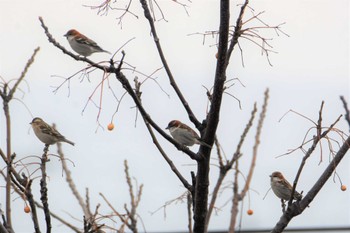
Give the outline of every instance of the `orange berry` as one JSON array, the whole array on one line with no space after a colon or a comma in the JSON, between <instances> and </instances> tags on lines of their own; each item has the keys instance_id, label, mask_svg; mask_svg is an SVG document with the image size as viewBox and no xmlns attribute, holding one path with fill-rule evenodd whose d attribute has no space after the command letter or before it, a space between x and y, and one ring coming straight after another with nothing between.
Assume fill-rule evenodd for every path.
<instances>
[{"instance_id":1,"label":"orange berry","mask_svg":"<svg viewBox=\"0 0 350 233\"><path fill-rule=\"evenodd\" d=\"M114 124L113 123L109 123L107 127L108 130L111 131L114 129Z\"/></svg>"},{"instance_id":2,"label":"orange berry","mask_svg":"<svg viewBox=\"0 0 350 233\"><path fill-rule=\"evenodd\" d=\"M342 191L346 191L347 188L346 185L341 185L341 189Z\"/></svg>"},{"instance_id":3,"label":"orange berry","mask_svg":"<svg viewBox=\"0 0 350 233\"><path fill-rule=\"evenodd\" d=\"M254 210L250 209L248 210L247 211L248 216L249 215L253 215L253 211Z\"/></svg>"},{"instance_id":4,"label":"orange berry","mask_svg":"<svg viewBox=\"0 0 350 233\"><path fill-rule=\"evenodd\" d=\"M218 51L215 55L216 59L218 59Z\"/></svg>"},{"instance_id":5,"label":"orange berry","mask_svg":"<svg viewBox=\"0 0 350 233\"><path fill-rule=\"evenodd\" d=\"M24 208L24 212L27 213L31 212L30 211L30 208L27 204Z\"/></svg>"}]
</instances>

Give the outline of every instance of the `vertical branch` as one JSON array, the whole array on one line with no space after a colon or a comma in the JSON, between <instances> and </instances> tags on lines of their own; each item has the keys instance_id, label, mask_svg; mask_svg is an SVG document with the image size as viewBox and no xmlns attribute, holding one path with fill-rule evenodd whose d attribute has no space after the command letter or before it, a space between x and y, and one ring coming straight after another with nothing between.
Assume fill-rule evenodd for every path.
<instances>
[{"instance_id":1,"label":"vertical branch","mask_svg":"<svg viewBox=\"0 0 350 233\"><path fill-rule=\"evenodd\" d=\"M255 143L253 147L253 154L249 171L246 179L245 184L241 192L242 193L238 193L238 176L239 172L238 161L236 161L235 174L234 179L233 198L231 212L231 216L229 229L229 233L234 233L236 224L236 221L238 213L238 203L243 200L245 196L249 189L251 180L252 180L254 170L256 162L258 146L259 146L260 142L261 131L266 114L269 95L269 90L267 89L264 94L264 101L260 115L257 127L257 131L255 137Z\"/></svg>"},{"instance_id":2,"label":"vertical branch","mask_svg":"<svg viewBox=\"0 0 350 233\"><path fill-rule=\"evenodd\" d=\"M90 210L86 204L85 204L84 200L78 191L74 182L71 175L71 171L68 168L66 160L64 154L62 150L62 145L59 141L57 144L57 152L60 158L63 170L66 176L66 181L68 184L73 194L77 200L83 211L84 215L87 219L90 219L91 215ZM55 124L53 127L55 128Z\"/></svg>"},{"instance_id":3,"label":"vertical branch","mask_svg":"<svg viewBox=\"0 0 350 233\"><path fill-rule=\"evenodd\" d=\"M250 183L252 179L255 166L256 162L257 154L258 147L260 143L260 139L262 127L266 116L267 107L269 95L269 89L266 89L265 93L264 94L264 102L262 108L262 112L261 110L260 117L258 123L257 130L255 138L255 143L253 149L253 155L249 172L246 180L245 185L240 195L241 200L242 199L245 197L246 193L249 189Z\"/></svg>"},{"instance_id":4,"label":"vertical branch","mask_svg":"<svg viewBox=\"0 0 350 233\"><path fill-rule=\"evenodd\" d=\"M37 47L34 51L31 57L27 62L24 69L12 88L8 87L8 83L4 83L3 90L0 90L0 95L3 101L3 108L5 116L6 126L6 144L7 154L6 152L7 161L11 161L12 152L11 149L11 120L9 106L9 102L13 99L13 95L24 78L29 68L34 61L34 58L38 51L39 51L40 47ZM10 168L11 164L8 164L7 170L6 181L6 220L9 231L13 231L12 227L11 210L11 181Z\"/></svg>"},{"instance_id":5,"label":"vertical branch","mask_svg":"<svg viewBox=\"0 0 350 233\"><path fill-rule=\"evenodd\" d=\"M230 0L220 0L220 16L219 39L219 43L218 56L213 90L212 101L207 117L207 125L203 137L203 141L210 145L212 145L214 141L218 125L222 99L226 77L227 59L227 51L229 32L230 6ZM198 153L202 155L203 160L198 161L197 172L196 177L194 215L194 233L201 233L206 231L206 219L208 212L208 194L209 180L210 158L210 153L211 149L203 146L201 146Z\"/></svg>"},{"instance_id":6,"label":"vertical branch","mask_svg":"<svg viewBox=\"0 0 350 233\"><path fill-rule=\"evenodd\" d=\"M41 189L40 190L41 196L40 200L41 199L43 206L44 213L46 222L47 230L46 232L49 233L51 232L51 218L49 208L47 190L47 185L46 180L47 176L46 171L46 162L48 161L48 157L47 155L49 147L50 146L46 144L44 148L44 152L41 159L41 167L42 177L40 181L40 185Z\"/></svg>"},{"instance_id":7,"label":"vertical branch","mask_svg":"<svg viewBox=\"0 0 350 233\"><path fill-rule=\"evenodd\" d=\"M27 186L26 184L25 193L26 197L29 203L32 215L32 220L34 224L34 228L36 233L40 233L39 223L37 215L36 207L35 203L31 189L32 180L29 180ZM23 179L26 181L27 181L27 178Z\"/></svg>"},{"instance_id":8,"label":"vertical branch","mask_svg":"<svg viewBox=\"0 0 350 233\"><path fill-rule=\"evenodd\" d=\"M238 192L238 182L239 168L239 164L238 159L235 164L235 169L233 187L233 197L231 211L231 215L229 229L228 233L234 233L235 231L236 221L238 213L238 205L240 197L240 195Z\"/></svg>"},{"instance_id":9,"label":"vertical branch","mask_svg":"<svg viewBox=\"0 0 350 233\"><path fill-rule=\"evenodd\" d=\"M232 156L231 160L226 162L226 164L223 164L222 159L219 159L220 172L219 176L212 193L212 197L209 206L208 213L206 219L206 229L208 229L208 227L211 215L214 208L217 197L223 181L227 174L230 170L241 154L241 148L247 135L253 124L253 121L255 117L257 111L256 102L251 113L251 116L241 136L240 140L238 144L235 152ZM218 142L215 143L218 144ZM220 153L219 150L218 153Z\"/></svg>"},{"instance_id":10,"label":"vertical branch","mask_svg":"<svg viewBox=\"0 0 350 233\"><path fill-rule=\"evenodd\" d=\"M135 199L134 191L133 190L133 186L130 178L128 164L127 165L127 160L124 161L126 180L129 187L129 192L131 200L130 199L131 205L131 210L129 211L126 206L126 204L125 203L124 207L127 212L127 215L131 222L130 224L126 223L126 224L130 230L134 233L138 233L137 224L137 215L136 210L138 206L141 199L143 185L141 184L137 193L136 192L137 196Z\"/></svg>"},{"instance_id":11,"label":"vertical branch","mask_svg":"<svg viewBox=\"0 0 350 233\"><path fill-rule=\"evenodd\" d=\"M345 112L345 119L349 126L349 132L350 130L350 111L348 107L348 105L344 97L345 96L340 96L341 101L342 101Z\"/></svg>"},{"instance_id":12,"label":"vertical branch","mask_svg":"<svg viewBox=\"0 0 350 233\"><path fill-rule=\"evenodd\" d=\"M12 228L11 209L11 181L10 168L12 159L11 158L11 121L9 109L9 103L10 99L7 98L3 100L3 107L5 115L6 123L6 139L7 157L7 161L9 161L9 165L7 166L6 187L6 218L8 230ZM4 94L6 95L7 88L7 84L5 84L4 87Z\"/></svg>"},{"instance_id":13,"label":"vertical branch","mask_svg":"<svg viewBox=\"0 0 350 233\"><path fill-rule=\"evenodd\" d=\"M210 145L212 145L214 141L215 135L219 120L219 116L221 107L222 96L224 91L224 86L226 79L227 57L227 53L229 32L229 28L230 10L229 12L230 5L228 0L221 0L220 11L220 18L219 41L218 58L217 60L215 76L212 98L210 109L207 116L207 125L204 136L204 141Z\"/></svg>"},{"instance_id":14,"label":"vertical branch","mask_svg":"<svg viewBox=\"0 0 350 233\"><path fill-rule=\"evenodd\" d=\"M227 173L226 169L224 169L225 167L221 168L220 169L220 173L215 185L214 189L212 193L212 197L210 202L209 205L208 212L206 218L206 231L208 230L209 222L210 222L210 218L212 214L212 212L215 206L215 202L216 202L219 191L224 179L225 178Z\"/></svg>"}]
</instances>

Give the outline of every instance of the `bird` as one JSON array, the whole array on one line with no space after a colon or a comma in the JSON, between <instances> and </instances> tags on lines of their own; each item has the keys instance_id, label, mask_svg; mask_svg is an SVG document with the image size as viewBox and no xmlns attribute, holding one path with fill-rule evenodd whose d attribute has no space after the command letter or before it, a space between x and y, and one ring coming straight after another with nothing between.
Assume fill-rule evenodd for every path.
<instances>
[{"instance_id":1,"label":"bird","mask_svg":"<svg viewBox=\"0 0 350 233\"><path fill-rule=\"evenodd\" d=\"M35 117L30 124L31 124L35 134L41 142L42 142L46 145L50 145L54 144L58 142L65 142L70 144L74 146L76 144L75 143L67 139L56 130L46 123L45 121L38 117Z\"/></svg>"},{"instance_id":2,"label":"bird","mask_svg":"<svg viewBox=\"0 0 350 233\"><path fill-rule=\"evenodd\" d=\"M166 128L170 131L171 136L179 143L185 146L192 146L195 144L199 144L211 148L211 146L201 140L198 134L191 128L185 124L177 120L171 120Z\"/></svg>"},{"instance_id":3,"label":"bird","mask_svg":"<svg viewBox=\"0 0 350 233\"><path fill-rule=\"evenodd\" d=\"M98 52L105 52L110 54L111 53L105 50L104 50L99 46L98 46L96 42L90 39L76 30L75 29L71 29L64 35L67 39L72 49L79 54L85 57L89 56L93 53Z\"/></svg>"},{"instance_id":4,"label":"bird","mask_svg":"<svg viewBox=\"0 0 350 233\"><path fill-rule=\"evenodd\" d=\"M281 172L277 171L275 171L270 175L271 179L270 183L273 191L277 197L285 201L289 201L291 198L292 186L284 177ZM301 200L302 196L302 195L295 190L293 197L293 199L297 200Z\"/></svg>"}]
</instances>

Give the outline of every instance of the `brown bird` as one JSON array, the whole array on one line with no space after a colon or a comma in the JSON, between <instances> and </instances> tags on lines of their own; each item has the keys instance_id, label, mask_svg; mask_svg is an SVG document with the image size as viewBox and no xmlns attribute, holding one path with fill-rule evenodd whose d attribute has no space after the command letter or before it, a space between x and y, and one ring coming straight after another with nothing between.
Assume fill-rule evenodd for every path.
<instances>
[{"instance_id":1,"label":"brown bird","mask_svg":"<svg viewBox=\"0 0 350 233\"><path fill-rule=\"evenodd\" d=\"M74 142L71 141L67 139L56 130L49 125L40 118L39 117L35 117L30 124L31 124L32 127L36 136L37 136L40 141L47 145L51 145L56 143L59 142L65 142L70 144L74 146Z\"/></svg>"},{"instance_id":2,"label":"brown bird","mask_svg":"<svg viewBox=\"0 0 350 233\"><path fill-rule=\"evenodd\" d=\"M271 180L270 184L273 191L277 197L286 201L290 200L291 196L292 189L292 185L285 179L281 172L277 171L275 171L270 175L271 179ZM301 200L302 196L302 195L295 190L293 197L293 199L297 200Z\"/></svg>"}]
</instances>

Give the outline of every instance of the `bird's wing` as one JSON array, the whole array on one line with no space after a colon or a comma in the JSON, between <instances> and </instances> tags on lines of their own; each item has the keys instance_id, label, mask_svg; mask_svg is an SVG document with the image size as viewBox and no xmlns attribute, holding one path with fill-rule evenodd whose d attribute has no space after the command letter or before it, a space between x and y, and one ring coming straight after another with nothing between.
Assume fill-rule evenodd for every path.
<instances>
[{"instance_id":1,"label":"bird's wing","mask_svg":"<svg viewBox=\"0 0 350 233\"><path fill-rule=\"evenodd\" d=\"M57 138L64 138L64 136L60 134L57 130L51 127L50 125L47 124L39 126L42 132L49 135L53 136Z\"/></svg>"}]
</instances>

